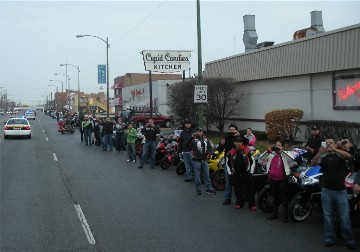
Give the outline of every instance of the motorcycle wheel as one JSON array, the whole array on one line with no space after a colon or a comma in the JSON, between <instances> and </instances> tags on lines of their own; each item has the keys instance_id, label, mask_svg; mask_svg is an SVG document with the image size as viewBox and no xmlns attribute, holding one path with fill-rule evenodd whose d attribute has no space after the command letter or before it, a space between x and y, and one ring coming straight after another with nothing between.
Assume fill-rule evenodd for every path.
<instances>
[{"instance_id":1,"label":"motorcycle wheel","mask_svg":"<svg viewBox=\"0 0 360 252\"><path fill-rule=\"evenodd\" d=\"M268 187L263 187L265 188L261 189L257 197L256 202L257 208L261 210L262 212L269 213L273 211L273 199L270 188Z\"/></svg>"},{"instance_id":2,"label":"motorcycle wheel","mask_svg":"<svg viewBox=\"0 0 360 252\"><path fill-rule=\"evenodd\" d=\"M224 171L224 169L219 169L213 173L210 178L212 185L216 190L220 190L221 191L225 190L226 184L226 179Z\"/></svg>"},{"instance_id":3,"label":"motorcycle wheel","mask_svg":"<svg viewBox=\"0 0 360 252\"><path fill-rule=\"evenodd\" d=\"M172 164L173 163L169 162L168 157L166 156L161 160L160 165L160 167L164 170L168 169Z\"/></svg>"},{"instance_id":4,"label":"motorcycle wheel","mask_svg":"<svg viewBox=\"0 0 360 252\"><path fill-rule=\"evenodd\" d=\"M289 216L292 221L297 222L302 222L306 220L310 215L312 211L313 205L313 204L306 199L301 197L295 197L290 201L288 212L289 210Z\"/></svg>"},{"instance_id":5,"label":"motorcycle wheel","mask_svg":"<svg viewBox=\"0 0 360 252\"><path fill-rule=\"evenodd\" d=\"M186 167L183 161L181 161L177 164L176 168L176 172L178 175L182 175L185 174L186 170Z\"/></svg>"}]
</instances>

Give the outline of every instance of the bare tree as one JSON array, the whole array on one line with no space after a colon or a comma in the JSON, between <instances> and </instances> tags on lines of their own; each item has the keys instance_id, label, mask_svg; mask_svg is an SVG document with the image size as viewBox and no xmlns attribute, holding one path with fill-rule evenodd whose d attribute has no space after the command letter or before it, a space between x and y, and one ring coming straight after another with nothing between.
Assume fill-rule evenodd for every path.
<instances>
[{"instance_id":1,"label":"bare tree","mask_svg":"<svg viewBox=\"0 0 360 252\"><path fill-rule=\"evenodd\" d=\"M220 132L224 132L224 126L229 117L239 108L236 106L240 104L241 97L235 95L235 87L232 79L224 78L204 78L203 84L208 86L208 103L204 106L205 120L206 125L213 124ZM170 86L168 90L169 114L173 115L176 121L183 122L186 118L196 123L197 119L197 111L196 104L194 104L194 85L197 85L197 79L190 79L184 82L180 82Z\"/></svg>"},{"instance_id":2,"label":"bare tree","mask_svg":"<svg viewBox=\"0 0 360 252\"><path fill-rule=\"evenodd\" d=\"M235 92L235 86L232 79L226 78L209 78L204 80L204 84L208 85L208 103L206 107L207 116L206 117L207 123L213 124L217 127L220 132L224 132L224 128L225 124L231 116L238 109L241 100L241 96L237 96Z\"/></svg>"}]
</instances>

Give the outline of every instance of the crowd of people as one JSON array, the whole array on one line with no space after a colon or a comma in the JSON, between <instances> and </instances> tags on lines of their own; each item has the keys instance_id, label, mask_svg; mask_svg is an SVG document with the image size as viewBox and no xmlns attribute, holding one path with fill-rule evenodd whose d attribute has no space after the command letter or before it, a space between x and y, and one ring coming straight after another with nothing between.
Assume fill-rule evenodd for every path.
<instances>
[{"instance_id":1,"label":"crowd of people","mask_svg":"<svg viewBox=\"0 0 360 252\"><path fill-rule=\"evenodd\" d=\"M308 152L308 160L313 165L320 165L323 174L321 198L324 217L324 246L333 246L336 240L335 221L337 215L340 222L341 234L347 247L351 249L357 249L350 221L347 193L344 181L350 172L359 170L359 157L351 143L348 139L343 139L337 142L330 138L325 139L321 134L320 128L315 125L311 127L311 135L308 140L305 148ZM225 171L226 182L223 205L231 205L233 193L235 196L234 209L243 209L247 200L250 211L256 211L255 193L252 175L254 171L255 163L252 157L252 151L256 143L256 138L249 127L245 135L241 135L236 124L230 124L227 133L220 141L217 147L218 152L224 152L225 160ZM208 160L211 155L212 143L204 134L202 128L194 128L191 121L186 120L179 137L179 152L186 168L184 182L194 182L196 194L201 195L203 183L205 187L205 194L216 195L209 178ZM137 131L131 122L125 124L119 116L112 122L108 117L104 120L98 120L85 115L80 121L81 142L85 142L85 146L94 144L102 147L104 151L113 151L113 136L115 131L115 145L116 151L127 152L129 162L136 162L136 153L135 140L137 136ZM266 219L273 220L279 219L279 206L282 205L282 218L283 223L288 223L288 190L291 158L284 150L284 144L278 141L273 145L268 147L265 154L261 156L262 161L266 162L266 171L269 175L268 181L273 199L272 215ZM141 133L146 137L138 167L141 170L144 166L146 160L150 157L149 167L154 170L157 140L156 136L161 133L159 127L155 125L153 120L149 119L146 125L141 129ZM360 174L355 178L354 193L360 193ZM94 139L91 138L93 132Z\"/></svg>"}]
</instances>

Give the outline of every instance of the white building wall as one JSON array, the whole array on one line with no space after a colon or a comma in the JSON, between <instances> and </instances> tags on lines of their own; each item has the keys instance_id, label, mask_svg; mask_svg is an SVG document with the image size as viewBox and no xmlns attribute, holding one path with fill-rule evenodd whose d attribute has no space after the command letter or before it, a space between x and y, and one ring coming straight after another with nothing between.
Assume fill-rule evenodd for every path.
<instances>
[{"instance_id":1,"label":"white building wall","mask_svg":"<svg viewBox=\"0 0 360 252\"><path fill-rule=\"evenodd\" d=\"M360 114L358 110L333 110L332 83L332 73L322 73L318 74L288 77L254 81L237 84L236 88L236 92L243 95L241 103L237 112L232 116L240 129L244 129L250 127L254 130L265 131L265 122L247 121L248 119L259 120L263 120L266 113L279 109L294 108L303 110L304 113L302 121L313 120L330 120L356 122L360 122ZM305 126L301 126L302 133L299 134L300 140L304 140ZM245 119L243 122L241 119Z\"/></svg>"},{"instance_id":2,"label":"white building wall","mask_svg":"<svg viewBox=\"0 0 360 252\"><path fill-rule=\"evenodd\" d=\"M132 108L140 103L146 103L149 107L149 99L150 95L149 88L149 83L144 83L140 84L127 87L123 88L122 97L125 104L127 104L127 108ZM153 100L157 99L158 105L158 110L161 114L168 115L168 106L167 91L168 87L167 84L172 85L182 80L156 80L152 82L152 94ZM135 92L141 92L141 94L136 95L132 96L132 91Z\"/></svg>"}]
</instances>

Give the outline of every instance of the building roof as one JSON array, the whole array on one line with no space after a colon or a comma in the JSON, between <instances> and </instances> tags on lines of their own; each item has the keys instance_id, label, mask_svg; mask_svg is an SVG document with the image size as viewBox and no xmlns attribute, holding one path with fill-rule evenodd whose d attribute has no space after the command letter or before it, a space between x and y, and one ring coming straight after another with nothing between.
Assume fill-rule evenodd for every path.
<instances>
[{"instance_id":1,"label":"building roof","mask_svg":"<svg viewBox=\"0 0 360 252\"><path fill-rule=\"evenodd\" d=\"M322 33L307 37L249 52L209 62L205 64L204 76L209 77L220 77L232 78L238 81L250 81L255 80L308 74L341 70L360 68L360 24L354 25L331 31Z\"/></svg>"}]
</instances>

